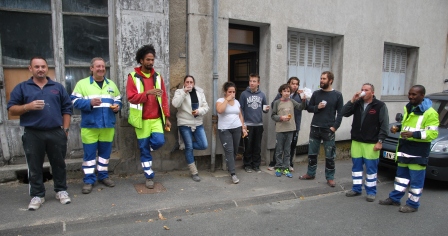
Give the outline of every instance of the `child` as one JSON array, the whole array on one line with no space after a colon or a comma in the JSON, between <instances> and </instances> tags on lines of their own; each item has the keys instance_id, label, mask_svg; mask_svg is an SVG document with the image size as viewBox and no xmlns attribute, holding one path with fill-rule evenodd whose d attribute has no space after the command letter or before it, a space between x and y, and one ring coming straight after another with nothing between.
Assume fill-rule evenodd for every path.
<instances>
[{"instance_id":1,"label":"child","mask_svg":"<svg viewBox=\"0 0 448 236\"><path fill-rule=\"evenodd\" d=\"M296 130L296 126L295 122L293 109L301 110L305 109L306 103L306 98L302 99L302 103L299 103L294 100L290 99L290 88L288 84L284 84L279 87L278 92L281 94L281 98L273 102L272 113L271 117L276 123L276 137L277 143L275 153L276 163L275 167L276 171L276 176L281 177L282 173L289 178L293 177L289 170L290 154L290 147L294 131Z\"/></svg>"}]
</instances>

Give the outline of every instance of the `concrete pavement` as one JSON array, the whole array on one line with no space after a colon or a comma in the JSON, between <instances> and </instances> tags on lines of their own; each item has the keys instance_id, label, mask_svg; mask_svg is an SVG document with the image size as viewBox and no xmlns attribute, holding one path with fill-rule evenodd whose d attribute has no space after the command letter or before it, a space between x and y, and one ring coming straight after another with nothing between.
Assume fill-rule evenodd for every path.
<instances>
[{"instance_id":1,"label":"concrete pavement","mask_svg":"<svg viewBox=\"0 0 448 236\"><path fill-rule=\"evenodd\" d=\"M351 160L336 160L336 173L335 178L337 185L333 188L327 186L324 174L324 163L319 161L317 175L315 180L299 180L298 176L306 173L306 163L296 164L293 178L281 177L275 177L274 171L268 171L266 166L261 167L262 173L246 173L241 166L241 161L237 161L238 166L237 175L240 180L240 184L233 184L227 172L221 170L213 173L206 171L200 171L201 182L194 182L187 171L156 172L156 189L151 191L144 188L144 174L123 177L111 176L117 185L111 189L101 184L96 184L91 194L82 194L81 189L83 184L81 179L70 179L68 185L68 191L72 200L72 204L62 205L54 196L52 181L46 183L46 201L42 207L36 211L28 211L27 207L30 200L28 193L28 185L15 182L0 185L1 212L0 221L0 235L27 235L37 231L55 234L62 233L79 228L92 227L96 224L107 225L113 225L130 222L145 222L211 211L219 211L232 208L278 201L294 199L301 199L312 196L346 190L351 188Z\"/></svg>"}]
</instances>

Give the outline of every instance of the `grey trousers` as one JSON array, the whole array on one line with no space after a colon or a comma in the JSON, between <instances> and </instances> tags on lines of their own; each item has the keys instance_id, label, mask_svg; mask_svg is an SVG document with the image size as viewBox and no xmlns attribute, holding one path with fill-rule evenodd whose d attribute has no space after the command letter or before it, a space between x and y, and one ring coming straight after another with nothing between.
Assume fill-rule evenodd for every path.
<instances>
[{"instance_id":1,"label":"grey trousers","mask_svg":"<svg viewBox=\"0 0 448 236\"><path fill-rule=\"evenodd\" d=\"M218 133L219 133L219 137L224 149L225 157L228 170L230 174L235 174L235 160L237 153L242 133L242 127L237 127L239 128L229 129L220 129Z\"/></svg>"},{"instance_id":2,"label":"grey trousers","mask_svg":"<svg viewBox=\"0 0 448 236\"><path fill-rule=\"evenodd\" d=\"M277 144L276 145L275 155L276 163L275 168L288 169L290 164L291 155L290 154L292 138L295 131L292 131L288 132L277 132L276 135Z\"/></svg>"}]
</instances>

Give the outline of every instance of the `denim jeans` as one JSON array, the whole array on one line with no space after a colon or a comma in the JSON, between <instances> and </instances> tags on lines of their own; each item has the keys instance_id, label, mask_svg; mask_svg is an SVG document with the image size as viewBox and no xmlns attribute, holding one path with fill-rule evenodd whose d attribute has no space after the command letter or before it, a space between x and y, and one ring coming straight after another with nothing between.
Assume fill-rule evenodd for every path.
<instances>
[{"instance_id":1,"label":"denim jeans","mask_svg":"<svg viewBox=\"0 0 448 236\"><path fill-rule=\"evenodd\" d=\"M320 148L321 140L323 141L325 153L325 162L326 160L325 169L326 180L333 180L335 171L335 164L334 159L336 155L335 138L335 133L330 130L329 128L315 127L312 126L310 130L309 143L309 151L308 153L309 161L307 174L310 176L315 176L317 167L317 156Z\"/></svg>"},{"instance_id":2,"label":"denim jeans","mask_svg":"<svg viewBox=\"0 0 448 236\"><path fill-rule=\"evenodd\" d=\"M276 159L276 163L275 168L286 169L288 169L290 164L291 157L290 153L291 145L292 140L294 131L290 131L288 132L277 132L276 134L276 138L277 142L275 154Z\"/></svg>"},{"instance_id":3,"label":"denim jeans","mask_svg":"<svg viewBox=\"0 0 448 236\"><path fill-rule=\"evenodd\" d=\"M207 139L206 136L203 125L201 125L196 127L196 128L193 132L191 128L192 127L184 126L179 126L179 131L181 135L185 145L185 149L184 151L187 164L190 164L194 162L194 158L193 151L194 149L199 150L203 150L207 149L208 145Z\"/></svg>"},{"instance_id":4,"label":"denim jeans","mask_svg":"<svg viewBox=\"0 0 448 236\"><path fill-rule=\"evenodd\" d=\"M290 161L290 166L292 167L294 166L293 161L295 160L293 160L296 150L296 148L298 140L299 131L294 131L291 143L290 156L291 156ZM276 158L275 153L276 147L274 150L273 159L269 164L270 167L275 167L276 165ZM277 141L276 144L277 146Z\"/></svg>"}]
</instances>

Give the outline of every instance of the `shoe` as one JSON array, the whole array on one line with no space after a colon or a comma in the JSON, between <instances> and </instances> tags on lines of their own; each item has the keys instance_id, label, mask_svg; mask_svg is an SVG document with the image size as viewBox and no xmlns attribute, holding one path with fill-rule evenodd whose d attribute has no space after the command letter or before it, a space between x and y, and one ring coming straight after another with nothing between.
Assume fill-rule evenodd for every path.
<instances>
[{"instance_id":1,"label":"shoe","mask_svg":"<svg viewBox=\"0 0 448 236\"><path fill-rule=\"evenodd\" d=\"M255 167L253 170L257 173L261 173L261 169L259 167Z\"/></svg>"},{"instance_id":2,"label":"shoe","mask_svg":"<svg viewBox=\"0 0 448 236\"><path fill-rule=\"evenodd\" d=\"M275 174L277 177L281 177L282 175L282 171L278 168L277 167Z\"/></svg>"},{"instance_id":3,"label":"shoe","mask_svg":"<svg viewBox=\"0 0 448 236\"><path fill-rule=\"evenodd\" d=\"M110 178L106 178L98 181L102 183L106 186L109 187L114 187L115 185L115 184Z\"/></svg>"},{"instance_id":4,"label":"shoe","mask_svg":"<svg viewBox=\"0 0 448 236\"><path fill-rule=\"evenodd\" d=\"M381 205L389 205L400 206L400 202L395 202L390 198L388 198L384 200L380 200L379 203Z\"/></svg>"},{"instance_id":5,"label":"shoe","mask_svg":"<svg viewBox=\"0 0 448 236\"><path fill-rule=\"evenodd\" d=\"M199 174L194 174L196 175L192 175L192 179L196 182L200 182L201 180L201 178L197 175Z\"/></svg>"},{"instance_id":6,"label":"shoe","mask_svg":"<svg viewBox=\"0 0 448 236\"><path fill-rule=\"evenodd\" d=\"M57 192L55 197L56 197L57 200L60 200L61 204L67 204L71 203L71 200L68 193L65 191L61 191Z\"/></svg>"},{"instance_id":7,"label":"shoe","mask_svg":"<svg viewBox=\"0 0 448 236\"><path fill-rule=\"evenodd\" d=\"M366 201L370 202L374 202L376 197L375 195L367 195L366 200Z\"/></svg>"},{"instance_id":8,"label":"shoe","mask_svg":"<svg viewBox=\"0 0 448 236\"><path fill-rule=\"evenodd\" d=\"M292 178L294 176L290 173L289 169L285 169L283 172L284 175L289 178Z\"/></svg>"},{"instance_id":9,"label":"shoe","mask_svg":"<svg viewBox=\"0 0 448 236\"><path fill-rule=\"evenodd\" d=\"M41 205L45 202L45 198L41 198L36 196L32 198L28 207L28 210L33 211L39 209Z\"/></svg>"},{"instance_id":10,"label":"shoe","mask_svg":"<svg viewBox=\"0 0 448 236\"><path fill-rule=\"evenodd\" d=\"M238 184L239 182L239 180L236 175L232 175L231 177L234 184Z\"/></svg>"},{"instance_id":11,"label":"shoe","mask_svg":"<svg viewBox=\"0 0 448 236\"><path fill-rule=\"evenodd\" d=\"M251 167L246 166L245 168L244 168L247 173L252 173L252 171L253 171Z\"/></svg>"},{"instance_id":12,"label":"shoe","mask_svg":"<svg viewBox=\"0 0 448 236\"><path fill-rule=\"evenodd\" d=\"M151 179L146 179L146 181L145 186L149 189L153 189L155 184L154 185L154 181Z\"/></svg>"},{"instance_id":13,"label":"shoe","mask_svg":"<svg viewBox=\"0 0 448 236\"><path fill-rule=\"evenodd\" d=\"M268 168L266 168L270 171L273 171L275 168L272 166L268 166Z\"/></svg>"},{"instance_id":14,"label":"shoe","mask_svg":"<svg viewBox=\"0 0 448 236\"><path fill-rule=\"evenodd\" d=\"M408 205L403 205L405 206L401 206L399 209L399 212L406 213L410 213L418 211L418 208L414 208Z\"/></svg>"},{"instance_id":15,"label":"shoe","mask_svg":"<svg viewBox=\"0 0 448 236\"><path fill-rule=\"evenodd\" d=\"M352 197L361 195L361 193L353 191L354 190L349 190L351 191L346 192L346 197Z\"/></svg>"},{"instance_id":16,"label":"shoe","mask_svg":"<svg viewBox=\"0 0 448 236\"><path fill-rule=\"evenodd\" d=\"M329 185L331 187L335 187L336 185L335 181L333 180L327 180L327 185Z\"/></svg>"},{"instance_id":17,"label":"shoe","mask_svg":"<svg viewBox=\"0 0 448 236\"><path fill-rule=\"evenodd\" d=\"M289 170L290 172L294 172L294 168L291 166L290 165Z\"/></svg>"},{"instance_id":18,"label":"shoe","mask_svg":"<svg viewBox=\"0 0 448 236\"><path fill-rule=\"evenodd\" d=\"M307 174L304 175L299 177L299 179L304 180L311 180L315 179L315 176L311 176Z\"/></svg>"},{"instance_id":19,"label":"shoe","mask_svg":"<svg viewBox=\"0 0 448 236\"><path fill-rule=\"evenodd\" d=\"M82 188L82 192L83 194L87 194L91 193L92 189L93 189L93 185L91 184L84 184L84 186Z\"/></svg>"}]
</instances>

